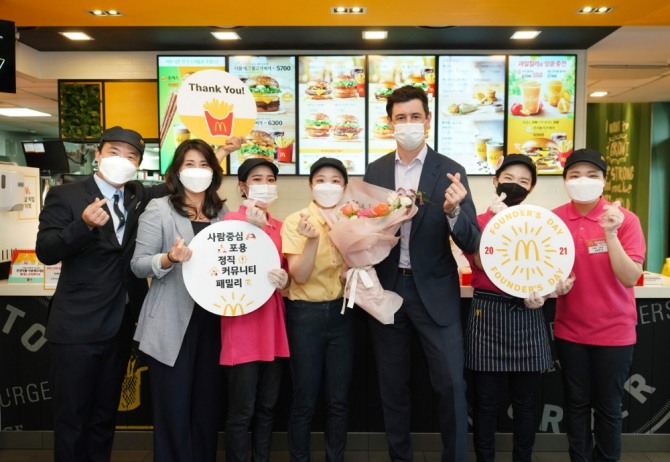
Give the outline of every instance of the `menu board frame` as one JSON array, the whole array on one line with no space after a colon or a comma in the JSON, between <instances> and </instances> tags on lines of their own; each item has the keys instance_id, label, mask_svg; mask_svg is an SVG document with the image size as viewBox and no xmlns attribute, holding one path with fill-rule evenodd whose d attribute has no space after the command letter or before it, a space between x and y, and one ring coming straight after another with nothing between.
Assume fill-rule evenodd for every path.
<instances>
[{"instance_id":1,"label":"menu board frame","mask_svg":"<svg viewBox=\"0 0 670 462\"><path fill-rule=\"evenodd\" d=\"M246 58L251 60L260 59L268 60L266 71L252 76L256 77L266 75L278 81L278 89L277 98L271 98L278 107L276 111L257 112L257 118L254 130L246 139L245 144L252 146L257 143L265 143L274 153L273 162L277 165L280 175L296 175L298 163L297 158L299 140L297 123L298 119L296 98L298 77L298 56L291 54L264 54L260 55L252 54L227 56L227 71L247 83L248 75L242 76L238 75L233 68L235 59ZM247 156L243 154L237 158L233 157L244 149L241 149L227 158L229 174L235 175L240 164ZM279 72L289 72L282 67L292 65L291 75L293 82L289 85L284 84L287 77L278 75ZM292 63L271 63L281 60L292 60ZM262 63L251 63L259 67ZM265 100L265 104L270 104L269 100ZM272 66L276 67L273 71Z\"/></svg>"},{"instance_id":2,"label":"menu board frame","mask_svg":"<svg viewBox=\"0 0 670 462\"><path fill-rule=\"evenodd\" d=\"M361 60L365 81L360 87L365 96L357 98L362 106L357 114L363 119L358 121L361 129L358 141L362 144L362 152L356 153L361 164L354 167L348 158L343 160L348 162L350 175L363 175L368 164L375 159L370 153L371 145L375 142L372 131L376 120L371 120L370 101L374 98L370 62L371 56L394 57L433 57L435 80L435 95L432 99L431 137L426 142L437 151L449 156L449 151L443 138L440 123L446 116L441 113L446 109L440 96L443 85L441 71L441 60L453 57L488 58L501 56L504 60L505 73L504 90L504 101L501 108L503 129L502 141L504 153L518 152L516 148L509 145L510 137L511 106L515 101L509 96L510 62L521 57L556 58L570 57L574 65L574 80L572 84L571 113L568 134L572 147L577 143L584 144L585 125L581 122L585 117L585 103L579 100L584 90L585 77L582 73L584 54L578 50L542 50L537 52L506 50L491 50L487 52L450 52L425 53L418 50L412 53L372 51L362 53L333 53L323 52L309 53L279 54L265 53L260 54L248 53L217 55L157 55L157 65L161 58L210 58L222 60L228 73L233 59L240 56L276 58L294 58L294 99L295 135L292 160L295 164L293 169L280 171L280 175L308 176L310 161L305 154L304 150L308 141L304 136L305 124L304 117L309 109L300 103L304 90L304 78L300 74L300 63L302 58L334 59L355 57ZM487 172L466 167L466 173L470 176L491 176L496 169L490 167ZM330 143L321 153L326 156L339 157L335 144ZM563 168L550 170L542 169L537 173L543 175L560 175ZM227 159L223 168L227 175L236 174L231 169L231 161ZM160 111L161 97L159 89L159 124L162 117ZM473 140L471 148L473 152L477 149ZM556 130L551 133L558 134L566 130ZM564 158L569 154L570 150L563 153ZM161 159L161 171L165 163Z\"/></svg>"},{"instance_id":3,"label":"menu board frame","mask_svg":"<svg viewBox=\"0 0 670 462\"><path fill-rule=\"evenodd\" d=\"M536 165L538 175L562 175L565 159L574 151L576 132L576 108L579 70L577 54L567 53L525 53L507 55L507 86L508 98L505 113L505 143L506 153L520 153L528 155ZM528 59L523 76L512 82L512 61ZM573 65L572 69L561 70L560 61L568 61L568 57Z\"/></svg>"},{"instance_id":4,"label":"menu board frame","mask_svg":"<svg viewBox=\"0 0 670 462\"><path fill-rule=\"evenodd\" d=\"M159 139L159 160L160 174L164 175L174 156L174 148L182 141L191 137L190 131L184 126L174 125L174 119L180 117L176 113L177 93L181 85L181 81L189 74L180 72L179 85L176 85L176 76L161 73L161 67L161 59L182 59L187 60L208 59L223 60L224 66L201 66L185 65L172 67L182 67L186 69L195 68L199 70L214 69L227 71L228 67L228 55L179 55L156 55L157 81L157 92ZM229 172L227 160L221 164L225 174ZM167 116L169 120L164 117L166 111L170 112ZM166 92L164 88L172 88Z\"/></svg>"},{"instance_id":5,"label":"menu board frame","mask_svg":"<svg viewBox=\"0 0 670 462\"><path fill-rule=\"evenodd\" d=\"M366 102L368 93L367 79L368 55L355 53L336 54L301 54L297 56L297 83L296 87L298 147L297 156L298 165L297 172L299 176L307 176L312 163L322 156L337 158L342 161L349 175L363 175L367 166L368 139L366 133L368 115Z\"/></svg>"}]
</instances>

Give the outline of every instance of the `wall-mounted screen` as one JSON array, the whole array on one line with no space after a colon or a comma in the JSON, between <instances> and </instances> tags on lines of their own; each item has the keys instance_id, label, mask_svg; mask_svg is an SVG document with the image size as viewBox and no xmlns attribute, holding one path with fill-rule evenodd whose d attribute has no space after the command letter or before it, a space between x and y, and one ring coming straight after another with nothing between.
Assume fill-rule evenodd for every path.
<instances>
[{"instance_id":1,"label":"wall-mounted screen","mask_svg":"<svg viewBox=\"0 0 670 462\"><path fill-rule=\"evenodd\" d=\"M298 128L299 137L298 174L309 174L310 167L319 158L325 156L341 159L350 174L363 175L366 166L365 119L366 73L365 56L299 56L298 61L298 107L299 111Z\"/></svg>"},{"instance_id":2,"label":"wall-mounted screen","mask_svg":"<svg viewBox=\"0 0 670 462\"><path fill-rule=\"evenodd\" d=\"M191 74L198 71L207 69L226 70L225 57L219 56L158 56L158 78L159 130L160 162L160 173L164 174L174 155L175 148L183 141L191 138L191 133L181 121L177 112L177 94L183 80ZM227 165L224 163L224 171Z\"/></svg>"},{"instance_id":3,"label":"wall-mounted screen","mask_svg":"<svg viewBox=\"0 0 670 462\"><path fill-rule=\"evenodd\" d=\"M296 130L295 90L296 74L295 56L231 56L229 60L229 72L246 83L256 102L257 116L253 131L246 139L241 149L230 156L230 173L236 174L239 166L246 159L252 157L266 157L278 166L280 174L296 174L296 154L295 150Z\"/></svg>"},{"instance_id":4,"label":"wall-mounted screen","mask_svg":"<svg viewBox=\"0 0 670 462\"><path fill-rule=\"evenodd\" d=\"M430 146L435 147L435 106L436 84L435 56L392 56L372 55L368 57L369 73L369 94L368 99L369 129L369 149L368 162L372 162L382 156L396 149L396 143L390 131L389 122L386 112L386 97L395 89L405 85L415 86L425 91L427 95L431 114L431 129L426 135L426 141Z\"/></svg>"},{"instance_id":5,"label":"wall-mounted screen","mask_svg":"<svg viewBox=\"0 0 670 462\"><path fill-rule=\"evenodd\" d=\"M535 163L539 174L558 174L562 173L566 157L572 152L574 144L575 121L576 55L510 55L509 60L508 78L507 139L506 152L511 153L523 153L531 157Z\"/></svg>"},{"instance_id":6,"label":"wall-mounted screen","mask_svg":"<svg viewBox=\"0 0 670 462\"><path fill-rule=\"evenodd\" d=\"M0 92L12 93L16 93L16 32L15 23L11 21L0 20Z\"/></svg>"},{"instance_id":7,"label":"wall-mounted screen","mask_svg":"<svg viewBox=\"0 0 670 462\"><path fill-rule=\"evenodd\" d=\"M465 169L468 175L494 173L497 161L503 151L505 113L505 82L506 60L505 56L439 56L439 68L438 127L437 131L439 152L459 162Z\"/></svg>"}]
</instances>

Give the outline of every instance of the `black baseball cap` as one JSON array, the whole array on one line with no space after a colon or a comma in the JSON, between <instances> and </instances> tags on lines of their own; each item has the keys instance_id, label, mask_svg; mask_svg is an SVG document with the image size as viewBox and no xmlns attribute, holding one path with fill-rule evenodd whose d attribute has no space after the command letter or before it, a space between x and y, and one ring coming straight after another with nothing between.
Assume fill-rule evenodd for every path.
<instances>
[{"instance_id":1,"label":"black baseball cap","mask_svg":"<svg viewBox=\"0 0 670 462\"><path fill-rule=\"evenodd\" d=\"M592 164L601 169L606 176L607 171L607 163L603 155L599 152L590 148L584 148L573 151L566 159L563 172L563 177L566 177L569 167L578 162L587 162Z\"/></svg>"},{"instance_id":2,"label":"black baseball cap","mask_svg":"<svg viewBox=\"0 0 670 462\"><path fill-rule=\"evenodd\" d=\"M129 129L125 129L120 126L115 126L104 131L101 137L101 143L113 141L122 142L126 142L134 147L142 154L144 153L145 143L142 137L138 132Z\"/></svg>"},{"instance_id":3,"label":"black baseball cap","mask_svg":"<svg viewBox=\"0 0 670 462\"><path fill-rule=\"evenodd\" d=\"M537 179L537 172L536 167L533 161L527 155L514 153L502 157L502 160L498 166L495 173L495 178L499 177L502 172L509 166L515 164L520 164L526 166L530 171L532 176L532 180L531 185L535 186Z\"/></svg>"},{"instance_id":4,"label":"black baseball cap","mask_svg":"<svg viewBox=\"0 0 670 462\"><path fill-rule=\"evenodd\" d=\"M243 182L246 181L251 171L255 168L262 165L269 167L272 171L276 180L278 173L278 167L272 162L264 158L248 158L239 166L237 174L238 176L238 180Z\"/></svg>"},{"instance_id":5,"label":"black baseball cap","mask_svg":"<svg viewBox=\"0 0 670 462\"><path fill-rule=\"evenodd\" d=\"M310 173L309 178L310 182L318 170L324 167L332 167L338 170L343 176L345 183L348 183L348 176L347 171L343 163L339 159L327 157L322 157L315 161L310 168Z\"/></svg>"}]
</instances>

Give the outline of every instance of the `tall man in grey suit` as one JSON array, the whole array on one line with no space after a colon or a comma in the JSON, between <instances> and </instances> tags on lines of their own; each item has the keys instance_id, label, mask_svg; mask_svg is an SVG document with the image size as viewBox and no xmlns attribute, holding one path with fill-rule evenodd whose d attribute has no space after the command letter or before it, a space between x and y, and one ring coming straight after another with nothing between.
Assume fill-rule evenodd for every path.
<instances>
[{"instance_id":1,"label":"tall man in grey suit","mask_svg":"<svg viewBox=\"0 0 670 462\"><path fill-rule=\"evenodd\" d=\"M462 332L460 318L460 292L457 265L451 251L450 236L465 253L477 250L480 234L464 168L452 160L436 152L425 144L425 134L430 128L431 116L425 91L406 85L396 90L388 97L386 108L397 143L397 149L369 165L364 178L366 182L395 190L399 188L413 189L423 194L424 202L412 220L401 227L401 239L389 256L375 268L384 288L403 296L403 303L391 325L384 325L369 316L369 325L378 368L380 389L389 454L392 461L411 461L413 457L410 429L411 398L410 389L410 347L412 330L416 331L427 360L431 384L437 398L437 415L443 443L442 462L462 462L467 460L467 419Z\"/></svg>"}]
</instances>

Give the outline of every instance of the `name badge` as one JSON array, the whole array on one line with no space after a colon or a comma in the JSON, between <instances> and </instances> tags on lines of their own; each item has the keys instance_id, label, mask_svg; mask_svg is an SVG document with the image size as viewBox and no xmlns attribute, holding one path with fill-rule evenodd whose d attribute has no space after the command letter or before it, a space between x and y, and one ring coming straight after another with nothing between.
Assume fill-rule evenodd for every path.
<instances>
[{"instance_id":1,"label":"name badge","mask_svg":"<svg viewBox=\"0 0 670 462\"><path fill-rule=\"evenodd\" d=\"M591 254L605 253L608 251L607 246L605 239L593 239L587 241L588 250L590 255Z\"/></svg>"}]
</instances>

